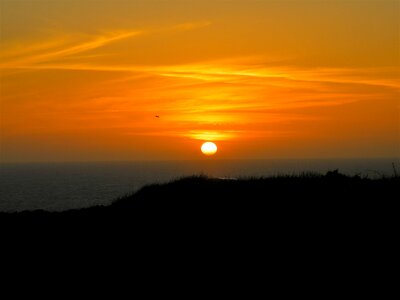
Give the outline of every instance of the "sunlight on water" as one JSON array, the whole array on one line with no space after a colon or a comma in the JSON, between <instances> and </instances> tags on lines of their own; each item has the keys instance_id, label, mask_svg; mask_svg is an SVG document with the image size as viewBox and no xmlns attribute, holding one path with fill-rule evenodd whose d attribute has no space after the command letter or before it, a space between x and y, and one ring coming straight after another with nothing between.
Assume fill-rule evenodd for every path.
<instances>
[{"instance_id":1,"label":"sunlight on water","mask_svg":"<svg viewBox=\"0 0 400 300\"><path fill-rule=\"evenodd\" d=\"M362 160L225 160L171 161L88 163L44 163L22 164L4 164L0 166L0 211L9 211L42 209L58 211L67 209L109 204L116 198L135 191L147 184L158 182L166 182L184 176L200 174L221 178L232 178L254 176L267 176L283 174L298 174L302 172L315 172L324 173L330 170L337 169L341 172L350 175L358 175L371 177L388 176L393 175L392 161L399 167L399 160L388 159Z\"/></svg>"}]
</instances>

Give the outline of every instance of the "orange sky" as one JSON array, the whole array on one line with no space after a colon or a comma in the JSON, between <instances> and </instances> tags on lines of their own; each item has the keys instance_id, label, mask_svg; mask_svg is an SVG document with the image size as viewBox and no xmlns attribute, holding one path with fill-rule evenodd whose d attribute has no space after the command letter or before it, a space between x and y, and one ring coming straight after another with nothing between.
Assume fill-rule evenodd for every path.
<instances>
[{"instance_id":1,"label":"orange sky","mask_svg":"<svg viewBox=\"0 0 400 300\"><path fill-rule=\"evenodd\" d=\"M76 161L99 160L184 159L202 158L200 147L203 141L214 141L220 149L214 158L278 158L369 157L398 157L400 152L399 89L399 38L400 2L388 0L282 1L229 1L207 0L179 1L175 0L89 1L38 0L24 1L0 0L1 14L0 85L1 107L1 137L0 160L4 162L19 161Z\"/></svg>"}]
</instances>

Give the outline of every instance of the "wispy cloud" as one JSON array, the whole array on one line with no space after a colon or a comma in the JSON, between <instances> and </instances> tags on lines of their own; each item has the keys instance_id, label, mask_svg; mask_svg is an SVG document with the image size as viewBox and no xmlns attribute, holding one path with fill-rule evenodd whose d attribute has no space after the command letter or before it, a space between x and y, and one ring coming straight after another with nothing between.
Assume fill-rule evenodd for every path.
<instances>
[{"instance_id":1,"label":"wispy cloud","mask_svg":"<svg viewBox=\"0 0 400 300\"><path fill-rule=\"evenodd\" d=\"M101 62L90 58L103 57L110 54L99 51L92 51L120 41L127 41L131 38L177 31L188 31L211 26L210 21L184 23L162 28L135 30L124 30L110 31L95 35L61 35L57 39L40 41L40 43L30 44L20 43L11 48L6 45L2 51L0 67L6 69L55 70L63 70L146 73L169 78L174 78L184 85L221 83L248 86L263 86L292 88L310 86L325 89L328 84L347 84L384 87L396 89L400 87L398 70L391 68L309 68L284 65L285 61L281 57L274 60L283 60L281 65L274 64L262 57L242 57L191 64L171 65L144 65L124 64L113 62ZM114 53L118 57L118 52Z\"/></svg>"},{"instance_id":2,"label":"wispy cloud","mask_svg":"<svg viewBox=\"0 0 400 300\"><path fill-rule=\"evenodd\" d=\"M0 53L1 62L0 67L10 69L14 68L37 69L53 69L82 70L86 69L91 70L111 71L121 69L124 67L102 66L93 66L85 64L77 64L55 63L55 61L100 48L107 45L120 41L129 39L136 36L160 34L168 32L183 31L188 31L210 26L212 22L206 21L200 22L192 22L179 24L168 27L162 28L139 30L120 30L110 31L95 35L88 35L65 33L60 33L60 37L56 39L46 40L31 44L27 44L22 42L9 46L5 45Z\"/></svg>"},{"instance_id":3,"label":"wispy cloud","mask_svg":"<svg viewBox=\"0 0 400 300\"><path fill-rule=\"evenodd\" d=\"M197 29L210 26L210 22L194 22L157 29L145 30L121 30L92 36L64 37L43 43L10 48L2 53L2 68L12 70L49 71L58 70L60 75L65 71L90 71L107 79L96 81L91 90L88 82L72 91L67 101L56 102L52 97L42 97L43 106L33 105L29 106L30 117L49 118L48 124L52 122L52 130L58 130L51 115L63 115L64 121L57 123L59 127L78 128L97 128L104 126L118 130L122 134L177 136L195 139L228 140L238 136L259 137L279 135L298 130L290 124L322 121L323 117L305 112L317 108L324 108L371 100L377 97L392 99L397 95L400 88L398 70L390 68L310 68L287 64L283 60L281 65L261 58L241 57L182 64L130 64L122 60L104 60L96 59L110 54L102 48L118 42L126 43L119 50L128 50L132 38ZM50 130L47 122L38 122L34 124L42 130ZM154 114L160 114L161 118L154 124ZM41 89L48 88L46 82ZM9 123L14 124L10 116Z\"/></svg>"},{"instance_id":4,"label":"wispy cloud","mask_svg":"<svg viewBox=\"0 0 400 300\"><path fill-rule=\"evenodd\" d=\"M52 66L45 66L47 65L38 66L35 64L42 63L47 63L73 55L79 54L102 47L108 44L125 39L140 35L142 31L129 31L125 32L107 33L106 34L95 36L87 40L73 43L72 45L65 45L65 41L56 41L58 42L51 41L43 43L39 45L28 45L28 49L31 49L31 51L22 51L18 49L10 50L6 53L2 55L5 61L0 66L3 68L27 68L38 69L47 67L51 70ZM11 53L20 54L20 56L16 58L7 60ZM33 50L42 50L42 53L35 53L32 55L24 55L30 53ZM58 49L53 49L56 45ZM68 64L63 66L67 68Z\"/></svg>"}]
</instances>

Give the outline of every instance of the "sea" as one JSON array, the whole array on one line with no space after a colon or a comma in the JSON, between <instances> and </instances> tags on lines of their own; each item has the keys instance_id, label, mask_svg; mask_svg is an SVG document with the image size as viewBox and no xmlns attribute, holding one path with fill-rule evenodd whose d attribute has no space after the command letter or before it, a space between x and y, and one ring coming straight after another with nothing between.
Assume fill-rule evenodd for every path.
<instances>
[{"instance_id":1,"label":"sea","mask_svg":"<svg viewBox=\"0 0 400 300\"><path fill-rule=\"evenodd\" d=\"M282 175L296 175L309 172L324 174L329 171L338 169L341 173L353 176L358 175L371 178L394 175L394 169L400 170L400 159L325 159L245 160L211 160L179 161L146 161L112 162L51 163L6 163L0 164L0 211L10 212L41 209L51 211L61 211L71 209L76 209L98 205L107 205L119 198L133 193L145 185L156 183L165 183L182 177L194 175L204 175L217 178L235 178L264 177Z\"/></svg>"}]
</instances>

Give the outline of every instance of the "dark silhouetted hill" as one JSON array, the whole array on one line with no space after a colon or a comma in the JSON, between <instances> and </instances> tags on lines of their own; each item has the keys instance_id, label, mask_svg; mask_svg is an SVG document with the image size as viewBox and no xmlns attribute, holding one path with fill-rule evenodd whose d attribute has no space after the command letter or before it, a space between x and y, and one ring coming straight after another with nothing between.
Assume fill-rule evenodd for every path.
<instances>
[{"instance_id":1,"label":"dark silhouetted hill","mask_svg":"<svg viewBox=\"0 0 400 300\"><path fill-rule=\"evenodd\" d=\"M308 286L315 294L315 286L325 288L325 292L337 289L339 281L342 287L348 287L344 282L355 288L354 281L365 282L371 278L371 274L381 274L385 271L382 266L391 264L393 259L389 254L396 241L397 210L399 177L372 179L345 176L333 171L323 176L310 174L266 178L232 179L213 179L200 176L183 178L169 183L146 186L132 195L119 199L109 206L57 212L38 211L0 214L2 260L11 264L11 269L19 271L16 262L24 267L34 265L30 268L35 273L49 265L58 272L68 269L76 273L89 264L90 274L109 277L120 273L119 269L125 270L122 274L136 273L141 277L161 272L163 280L179 270L187 282L193 279L184 274L196 274L219 282L221 273L230 280L240 277L240 282L246 279L264 285L264 271L270 274L282 292L292 288L296 291ZM114 272L103 272L107 268Z\"/></svg>"},{"instance_id":2,"label":"dark silhouetted hill","mask_svg":"<svg viewBox=\"0 0 400 300\"><path fill-rule=\"evenodd\" d=\"M165 184L157 184L146 186L134 194L117 200L112 205L60 212L30 211L0 214L0 224L4 230L35 233L64 233L87 234L128 233L132 235L180 235L207 234L214 237L225 237L237 235L261 235L267 230L273 233L284 232L309 231L324 234L328 231L347 228L355 230L368 227L374 231L375 222L385 221L383 217L386 204L394 201L398 195L399 178L391 178L371 179L345 176L333 170L325 175L307 174L300 176L286 176L265 178L231 179L216 179L198 176L184 178Z\"/></svg>"}]
</instances>

